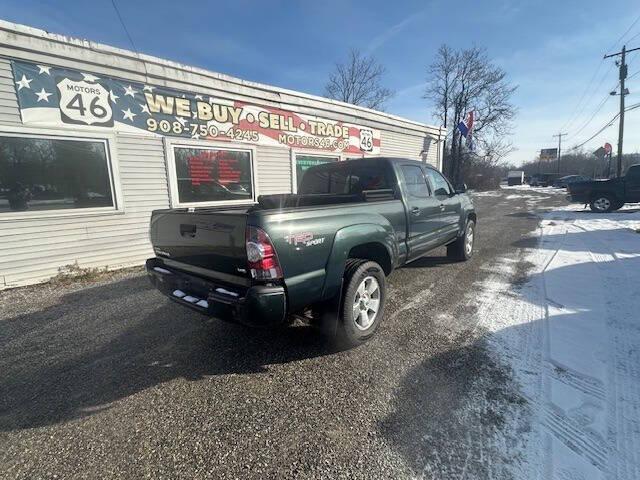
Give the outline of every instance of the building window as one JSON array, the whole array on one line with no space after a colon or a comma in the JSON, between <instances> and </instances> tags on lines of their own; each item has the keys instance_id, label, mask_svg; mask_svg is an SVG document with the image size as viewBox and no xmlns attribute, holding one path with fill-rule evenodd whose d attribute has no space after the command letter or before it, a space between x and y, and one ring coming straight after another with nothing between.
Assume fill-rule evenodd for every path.
<instances>
[{"instance_id":1,"label":"building window","mask_svg":"<svg viewBox=\"0 0 640 480\"><path fill-rule=\"evenodd\" d=\"M103 140L68 139L36 136L21 136L0 134L0 213L63 210L98 208L115 208L113 183L110 171L107 142Z\"/></svg>"},{"instance_id":2,"label":"building window","mask_svg":"<svg viewBox=\"0 0 640 480\"><path fill-rule=\"evenodd\" d=\"M296 172L297 186L300 187L302 180L305 171L314 166L327 163L335 162L339 161L339 157L335 156L307 155L305 154L296 154Z\"/></svg>"},{"instance_id":3,"label":"building window","mask_svg":"<svg viewBox=\"0 0 640 480\"><path fill-rule=\"evenodd\" d=\"M252 201L254 192L251 152L247 150L235 150L204 147L174 146L175 166L179 204L223 202L238 201Z\"/></svg>"}]
</instances>

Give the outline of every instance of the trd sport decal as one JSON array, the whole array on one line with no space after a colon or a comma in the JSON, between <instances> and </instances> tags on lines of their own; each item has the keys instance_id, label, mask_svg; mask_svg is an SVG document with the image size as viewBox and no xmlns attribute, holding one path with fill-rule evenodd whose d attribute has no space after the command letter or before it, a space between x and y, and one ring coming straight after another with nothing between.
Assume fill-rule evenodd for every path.
<instances>
[{"instance_id":1,"label":"trd sport decal","mask_svg":"<svg viewBox=\"0 0 640 480\"><path fill-rule=\"evenodd\" d=\"M318 245L324 243L325 237L314 238L313 233L309 232L300 232L302 233L289 234L284 237L286 242L294 246L298 246L303 245L308 247Z\"/></svg>"}]
</instances>

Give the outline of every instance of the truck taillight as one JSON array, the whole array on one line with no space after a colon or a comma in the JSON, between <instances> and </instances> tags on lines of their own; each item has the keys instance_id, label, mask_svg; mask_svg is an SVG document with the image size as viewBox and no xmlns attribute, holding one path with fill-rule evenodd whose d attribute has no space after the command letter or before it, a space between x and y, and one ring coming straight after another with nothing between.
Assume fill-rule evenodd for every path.
<instances>
[{"instance_id":1,"label":"truck taillight","mask_svg":"<svg viewBox=\"0 0 640 480\"><path fill-rule=\"evenodd\" d=\"M279 279L283 276L276 252L268 235L260 228L251 226L247 226L246 235L246 247L248 266L252 278L259 280L264 280Z\"/></svg>"}]
</instances>

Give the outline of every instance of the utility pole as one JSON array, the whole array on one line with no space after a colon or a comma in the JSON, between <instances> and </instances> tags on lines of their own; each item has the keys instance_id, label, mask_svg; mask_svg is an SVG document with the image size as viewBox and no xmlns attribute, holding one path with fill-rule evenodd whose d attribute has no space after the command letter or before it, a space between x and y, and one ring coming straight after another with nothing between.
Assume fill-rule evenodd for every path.
<instances>
[{"instance_id":1,"label":"utility pole","mask_svg":"<svg viewBox=\"0 0 640 480\"><path fill-rule=\"evenodd\" d=\"M567 133L559 133L551 137L558 137L558 144L557 165L557 173L560 174L560 170L561 150L561 140L563 136L567 136Z\"/></svg>"},{"instance_id":2,"label":"utility pole","mask_svg":"<svg viewBox=\"0 0 640 480\"><path fill-rule=\"evenodd\" d=\"M640 49L640 47L629 50L627 50L625 44L620 52L615 53L604 56L604 59L620 55L621 57L619 64L620 98L619 130L617 158L616 175L619 178L622 174L622 164L623 146L624 124L625 96L629 93L625 88L625 81L628 71L626 61L626 54ZM611 93L615 96L615 91Z\"/></svg>"}]
</instances>

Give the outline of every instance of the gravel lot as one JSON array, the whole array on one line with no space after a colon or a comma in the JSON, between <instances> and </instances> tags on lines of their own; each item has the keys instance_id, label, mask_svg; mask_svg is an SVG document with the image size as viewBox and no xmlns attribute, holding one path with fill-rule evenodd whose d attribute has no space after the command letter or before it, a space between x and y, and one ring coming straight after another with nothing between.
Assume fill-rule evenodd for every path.
<instances>
[{"instance_id":1,"label":"gravel lot","mask_svg":"<svg viewBox=\"0 0 640 480\"><path fill-rule=\"evenodd\" d=\"M528 406L514 386L508 368L494 363L487 354L474 314L482 301L480 285L498 259L520 262L518 246L539 221L530 210L564 203L561 198L533 193L527 198L510 198L508 190L475 197L479 220L477 251L471 262L448 264L443 249L391 275L385 320L376 338L362 347L339 352L307 326L275 331L256 331L207 319L162 298L139 272L125 272L95 284L47 285L0 292L0 478L404 478L421 475L427 478L509 478L514 459L508 451L519 442L519 432L507 427L522 415L521 429L528 429L522 413Z\"/></svg>"}]
</instances>

